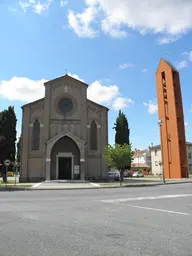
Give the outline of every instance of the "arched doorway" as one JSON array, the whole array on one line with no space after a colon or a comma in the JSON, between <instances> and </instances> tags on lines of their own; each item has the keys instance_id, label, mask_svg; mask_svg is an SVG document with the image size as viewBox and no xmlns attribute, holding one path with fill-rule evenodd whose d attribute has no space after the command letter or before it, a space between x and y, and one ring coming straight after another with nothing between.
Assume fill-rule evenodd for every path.
<instances>
[{"instance_id":1,"label":"arched doorway","mask_svg":"<svg viewBox=\"0 0 192 256\"><path fill-rule=\"evenodd\" d=\"M67 136L65 136L61 138L53 145L51 152L51 170L50 175L51 173L51 179L54 180L58 179L63 180L76 179L80 179L80 153L79 148L75 142L74 141L74 140Z\"/></svg>"}]
</instances>

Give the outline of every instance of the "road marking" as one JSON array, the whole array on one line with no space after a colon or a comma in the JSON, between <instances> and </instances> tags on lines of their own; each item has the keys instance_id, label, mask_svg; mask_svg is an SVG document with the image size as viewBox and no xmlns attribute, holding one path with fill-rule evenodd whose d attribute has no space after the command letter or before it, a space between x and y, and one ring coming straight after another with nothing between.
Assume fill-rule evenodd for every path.
<instances>
[{"instance_id":1,"label":"road marking","mask_svg":"<svg viewBox=\"0 0 192 256\"><path fill-rule=\"evenodd\" d=\"M33 184L32 188L38 187L43 183L38 183L34 185Z\"/></svg>"},{"instance_id":2,"label":"road marking","mask_svg":"<svg viewBox=\"0 0 192 256\"><path fill-rule=\"evenodd\" d=\"M176 194L174 195L165 195L157 196L141 197L128 198L116 199L111 199L101 200L102 202L107 203L116 203L121 202L134 201L149 200L164 199L175 198L188 197L192 197L192 194Z\"/></svg>"},{"instance_id":3,"label":"road marking","mask_svg":"<svg viewBox=\"0 0 192 256\"><path fill-rule=\"evenodd\" d=\"M146 207L134 205L125 204L121 203L114 203L114 204L126 206L136 208L142 209L155 211L164 212L175 214L190 216L192 216L188 213L180 212L168 210L161 209L155 208Z\"/></svg>"},{"instance_id":4,"label":"road marking","mask_svg":"<svg viewBox=\"0 0 192 256\"><path fill-rule=\"evenodd\" d=\"M98 187L100 187L100 184L94 183L89 183L92 185Z\"/></svg>"}]
</instances>

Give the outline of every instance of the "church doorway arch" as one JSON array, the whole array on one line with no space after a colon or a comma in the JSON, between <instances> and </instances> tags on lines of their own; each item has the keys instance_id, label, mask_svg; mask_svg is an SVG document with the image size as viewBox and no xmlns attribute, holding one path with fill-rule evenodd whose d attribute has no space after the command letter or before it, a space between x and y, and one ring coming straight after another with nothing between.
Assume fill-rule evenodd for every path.
<instances>
[{"instance_id":1,"label":"church doorway arch","mask_svg":"<svg viewBox=\"0 0 192 256\"><path fill-rule=\"evenodd\" d=\"M75 141L71 138L67 136L63 136L65 137L62 137L58 140L56 142L53 146L51 152L51 166L50 175L51 180L65 180L76 179L80 179L80 151L78 146Z\"/></svg>"}]
</instances>

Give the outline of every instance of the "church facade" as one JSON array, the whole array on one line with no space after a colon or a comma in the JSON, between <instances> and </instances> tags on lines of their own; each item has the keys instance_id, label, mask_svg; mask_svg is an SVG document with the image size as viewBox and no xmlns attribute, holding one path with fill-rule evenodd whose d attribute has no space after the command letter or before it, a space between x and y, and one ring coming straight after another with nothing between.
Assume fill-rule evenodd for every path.
<instances>
[{"instance_id":1,"label":"church facade","mask_svg":"<svg viewBox=\"0 0 192 256\"><path fill-rule=\"evenodd\" d=\"M44 83L45 89L45 97L41 99L23 106L22 124L21 157L20 182L31 182L47 180L80 180L96 178L103 178L108 176L108 169L103 159L104 149L108 142L108 108L100 105L87 99L87 91L88 85L67 75Z\"/></svg>"}]
</instances>

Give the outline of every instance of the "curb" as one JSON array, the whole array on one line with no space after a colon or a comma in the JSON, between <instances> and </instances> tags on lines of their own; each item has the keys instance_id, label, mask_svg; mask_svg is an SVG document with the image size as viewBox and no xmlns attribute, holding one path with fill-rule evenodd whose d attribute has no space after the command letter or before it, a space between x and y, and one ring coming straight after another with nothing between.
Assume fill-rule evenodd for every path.
<instances>
[{"instance_id":1,"label":"curb","mask_svg":"<svg viewBox=\"0 0 192 256\"><path fill-rule=\"evenodd\" d=\"M164 186L168 185L183 184L187 184L192 183L192 181L187 181L189 182L177 182L162 184L163 183L143 184L132 184L120 187L119 185L115 186L107 187L108 186L104 187L98 187L82 188L84 187L80 188L37 188L39 187L35 188L30 188L27 190L40 190L38 191L45 190L87 190L94 189L92 190L97 189L113 189L118 188L123 189L133 187L148 187L159 186L164 185Z\"/></svg>"},{"instance_id":2,"label":"curb","mask_svg":"<svg viewBox=\"0 0 192 256\"><path fill-rule=\"evenodd\" d=\"M93 187L77 188L79 187L70 188L64 187L66 188L40 188L36 187L22 188L7 188L2 187L0 188L0 192L3 191L37 191L42 191L59 190L82 190L99 189L113 189L118 188L123 189L133 187L151 187L165 185L163 186L169 185L184 184L188 184L192 183L192 181L184 181L182 182L177 182L167 183L165 184L161 183L143 184L134 184L126 185L121 187L120 185L113 186L99 187Z\"/></svg>"}]
</instances>

